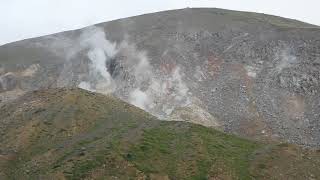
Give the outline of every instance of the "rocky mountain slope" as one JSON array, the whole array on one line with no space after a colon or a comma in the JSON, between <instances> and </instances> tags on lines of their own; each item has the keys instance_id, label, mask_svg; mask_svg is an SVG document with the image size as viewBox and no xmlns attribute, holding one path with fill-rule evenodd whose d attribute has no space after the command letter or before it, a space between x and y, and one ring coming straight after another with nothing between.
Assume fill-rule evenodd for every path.
<instances>
[{"instance_id":1,"label":"rocky mountain slope","mask_svg":"<svg viewBox=\"0 0 320 180\"><path fill-rule=\"evenodd\" d=\"M320 28L316 26L293 20L261 14L231 11L218 9L184 9L144 15L113 21L86 28L8 44L0 47L0 98L3 105L30 90L52 87L77 87L106 94L113 94L125 101L135 105L162 119L187 121L215 127L243 136L269 140L282 140L310 147L319 147L320 143L320 98L319 94L320 66Z\"/></svg>"},{"instance_id":2,"label":"rocky mountain slope","mask_svg":"<svg viewBox=\"0 0 320 180\"><path fill-rule=\"evenodd\" d=\"M30 92L0 108L0 179L144 179L250 179L320 179L320 153L315 151L308 151L289 144L263 144L243 139L192 123L159 121L154 117L143 111L116 98L86 91L87 90L59 88Z\"/></svg>"}]
</instances>

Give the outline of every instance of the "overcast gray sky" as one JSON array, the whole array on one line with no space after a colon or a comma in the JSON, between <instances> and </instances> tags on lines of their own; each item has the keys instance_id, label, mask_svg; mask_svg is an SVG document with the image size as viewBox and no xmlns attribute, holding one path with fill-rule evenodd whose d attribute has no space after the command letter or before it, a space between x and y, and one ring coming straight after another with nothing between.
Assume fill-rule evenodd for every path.
<instances>
[{"instance_id":1,"label":"overcast gray sky","mask_svg":"<svg viewBox=\"0 0 320 180\"><path fill-rule=\"evenodd\" d=\"M314 24L320 25L320 0L270 0L266 1L256 0L0 0L0 45L11 42L27 38L35 37L67 30L76 29L93 24L130 16L153 12L165 10L189 7L213 7L236 10L259 12L276 15L296 19Z\"/></svg>"}]
</instances>

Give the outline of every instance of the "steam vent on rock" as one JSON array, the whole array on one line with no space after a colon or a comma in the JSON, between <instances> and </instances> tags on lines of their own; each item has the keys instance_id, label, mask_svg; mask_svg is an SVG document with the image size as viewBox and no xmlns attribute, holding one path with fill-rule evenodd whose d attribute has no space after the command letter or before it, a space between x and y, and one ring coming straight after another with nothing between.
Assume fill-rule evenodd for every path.
<instances>
[{"instance_id":1,"label":"steam vent on rock","mask_svg":"<svg viewBox=\"0 0 320 180\"><path fill-rule=\"evenodd\" d=\"M162 179L320 179L320 149L320 27L294 20L269 15L216 9L197 9L190 8L143 15L99 24L81 29L16 42L0 46L0 179Z\"/></svg>"}]
</instances>

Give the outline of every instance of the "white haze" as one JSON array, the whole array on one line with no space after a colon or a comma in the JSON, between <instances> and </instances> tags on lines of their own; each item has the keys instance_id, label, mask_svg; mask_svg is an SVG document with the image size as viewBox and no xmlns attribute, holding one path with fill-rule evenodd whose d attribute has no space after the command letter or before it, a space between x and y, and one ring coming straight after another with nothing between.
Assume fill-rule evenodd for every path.
<instances>
[{"instance_id":1,"label":"white haze","mask_svg":"<svg viewBox=\"0 0 320 180\"><path fill-rule=\"evenodd\" d=\"M148 104L150 103L149 100L148 95L144 92L139 89L136 89L131 92L129 98L130 96L129 102L134 105L142 109L146 109Z\"/></svg>"},{"instance_id":2,"label":"white haze","mask_svg":"<svg viewBox=\"0 0 320 180\"><path fill-rule=\"evenodd\" d=\"M117 44L108 40L104 31L98 27L93 26L85 29L76 41L71 46L66 54L66 64L62 72L58 81L60 86L65 86L72 82L73 73L71 69L72 63L78 63L80 54L85 52L89 62L89 71L86 75L81 75L78 87L91 91L106 94L113 94L124 100L161 118L167 118L176 107L182 107L187 106L190 102L188 93L190 93L188 88L184 82L179 64L170 72L163 74L158 70L153 68L149 61L147 52L139 50L125 38L123 41ZM114 77L110 74L107 65L117 54L124 55L128 59L120 60L116 60L121 64L122 68L120 73L126 73L126 79ZM49 49L54 49L60 44L52 42L55 47ZM70 40L63 39L58 40L64 43ZM60 46L66 47L65 44Z\"/></svg>"},{"instance_id":3,"label":"white haze","mask_svg":"<svg viewBox=\"0 0 320 180\"><path fill-rule=\"evenodd\" d=\"M102 76L98 80L98 82L95 89L99 91L109 92L113 92L115 87L114 83L106 67L106 62L110 60L116 53L116 45L106 40L105 33L101 30L95 27L89 27L81 34L80 40L81 46L85 49L89 48L88 57L91 61L90 67L93 74L91 76L97 77L98 76ZM84 83L88 85L91 83L86 82L82 82L82 85L79 86L82 87ZM91 85L90 88L87 90L91 90Z\"/></svg>"}]
</instances>

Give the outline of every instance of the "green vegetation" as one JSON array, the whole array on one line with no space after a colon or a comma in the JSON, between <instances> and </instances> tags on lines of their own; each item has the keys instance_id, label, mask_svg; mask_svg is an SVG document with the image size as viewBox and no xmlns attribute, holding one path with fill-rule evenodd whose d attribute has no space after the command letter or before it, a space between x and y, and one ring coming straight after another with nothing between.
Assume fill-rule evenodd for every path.
<instances>
[{"instance_id":1,"label":"green vegetation","mask_svg":"<svg viewBox=\"0 0 320 180\"><path fill-rule=\"evenodd\" d=\"M5 135L0 138L1 148L0 153L4 152L0 161L0 174L6 179L145 179L192 179L196 180L209 179L276 179L297 177L301 179L315 178L319 177L320 157L319 152L307 151L288 144L274 145L266 145L229 135L210 128L183 122L172 122L160 121L145 112L114 98L92 93L78 89L53 89L49 90L33 92L0 109L1 129Z\"/></svg>"},{"instance_id":2,"label":"green vegetation","mask_svg":"<svg viewBox=\"0 0 320 180\"><path fill-rule=\"evenodd\" d=\"M205 179L211 176L215 176L214 172L210 172L216 162L222 163L225 165L226 171L230 172L229 176L233 176L232 172L238 177L245 178L249 178L249 174L248 169L249 165L248 156L259 147L259 145L233 136L227 135L217 131L200 126L192 125L186 129L178 130L175 123L167 123L149 131L145 131L141 142L135 145L130 152L128 160L134 163L141 171L149 173L165 173L174 179ZM194 164L194 166L190 166L190 164Z\"/></svg>"}]
</instances>

